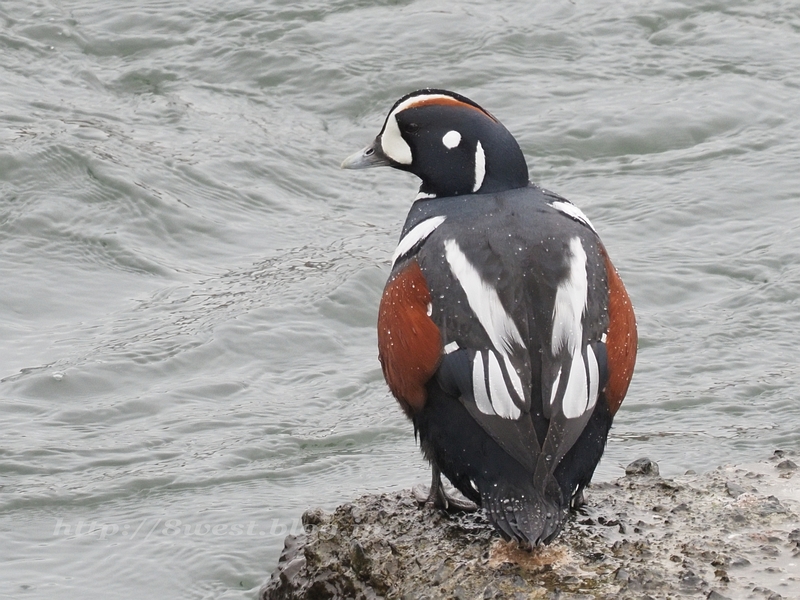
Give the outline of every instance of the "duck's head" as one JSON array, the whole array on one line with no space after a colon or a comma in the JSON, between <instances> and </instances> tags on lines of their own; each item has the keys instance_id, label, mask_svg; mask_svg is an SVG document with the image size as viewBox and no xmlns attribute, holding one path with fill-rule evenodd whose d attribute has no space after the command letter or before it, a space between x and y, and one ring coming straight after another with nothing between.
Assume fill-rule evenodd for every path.
<instances>
[{"instance_id":1,"label":"duck's head","mask_svg":"<svg viewBox=\"0 0 800 600\"><path fill-rule=\"evenodd\" d=\"M356 169L380 166L388 166L413 173L421 179L420 197L443 197L475 193L490 193L525 187L529 182L527 165L517 142L506 128L491 114L469 99L453 92L435 89L423 89L411 93L398 100L389 112L382 129L372 144L349 157L341 164L344 169Z\"/></svg>"}]
</instances>

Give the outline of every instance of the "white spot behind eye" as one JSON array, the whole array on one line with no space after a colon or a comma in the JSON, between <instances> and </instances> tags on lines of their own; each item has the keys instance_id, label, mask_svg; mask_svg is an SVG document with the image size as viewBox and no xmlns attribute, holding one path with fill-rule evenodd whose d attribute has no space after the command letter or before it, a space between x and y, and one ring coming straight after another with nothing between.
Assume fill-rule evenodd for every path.
<instances>
[{"instance_id":1,"label":"white spot behind eye","mask_svg":"<svg viewBox=\"0 0 800 600\"><path fill-rule=\"evenodd\" d=\"M458 131L452 130L444 135L442 139L443 144L449 149L453 149L459 145L461 140L461 135Z\"/></svg>"}]
</instances>

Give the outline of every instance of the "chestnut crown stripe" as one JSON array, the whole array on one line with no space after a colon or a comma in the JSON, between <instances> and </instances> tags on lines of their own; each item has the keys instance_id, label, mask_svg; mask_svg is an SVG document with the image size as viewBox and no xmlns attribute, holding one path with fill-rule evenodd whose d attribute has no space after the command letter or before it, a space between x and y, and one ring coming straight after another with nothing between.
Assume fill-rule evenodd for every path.
<instances>
[{"instance_id":1,"label":"chestnut crown stripe","mask_svg":"<svg viewBox=\"0 0 800 600\"><path fill-rule=\"evenodd\" d=\"M419 108L432 105L449 106L456 106L471 109L479 112L495 122L498 122L496 118L484 109L468 100L464 98L453 95L438 93L434 90L430 90L419 94L410 96L398 102L390 112L389 118L405 110L413 108Z\"/></svg>"}]
</instances>

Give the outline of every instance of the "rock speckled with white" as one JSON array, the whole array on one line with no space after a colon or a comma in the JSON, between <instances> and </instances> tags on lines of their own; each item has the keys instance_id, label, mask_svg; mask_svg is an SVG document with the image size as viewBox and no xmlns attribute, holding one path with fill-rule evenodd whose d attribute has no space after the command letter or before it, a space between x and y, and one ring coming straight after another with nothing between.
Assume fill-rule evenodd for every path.
<instances>
[{"instance_id":1,"label":"rock speckled with white","mask_svg":"<svg viewBox=\"0 0 800 600\"><path fill-rule=\"evenodd\" d=\"M528 553L498 539L482 513L454 516L418 507L410 491L366 496L326 513L316 508L303 514L307 535L288 538L278 566L259 596L265 600L356 598L418 600L439 598L478 599L492 598L577 600L582 599L736 598L777 599L800 598L800 472L785 465L791 453L776 452L770 461L663 479L652 461L638 461L623 479L591 486L587 494L589 505L570 519L562 535L553 544Z\"/></svg>"}]
</instances>

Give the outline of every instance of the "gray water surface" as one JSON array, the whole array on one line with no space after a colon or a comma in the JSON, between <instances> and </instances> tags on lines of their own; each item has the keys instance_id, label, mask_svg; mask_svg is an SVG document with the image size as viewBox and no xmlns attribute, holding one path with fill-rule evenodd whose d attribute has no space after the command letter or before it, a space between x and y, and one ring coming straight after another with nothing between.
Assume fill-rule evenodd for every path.
<instances>
[{"instance_id":1,"label":"gray water surface","mask_svg":"<svg viewBox=\"0 0 800 600\"><path fill-rule=\"evenodd\" d=\"M308 506L332 507L362 492L406 488L429 477L409 424L385 388L376 355L376 309L402 222L418 185L410 175L388 170L355 173L338 170L342 158L372 140L395 99L424 85L453 89L484 105L513 131L528 159L533 180L577 202L599 230L632 296L639 320L640 350L636 373L596 477L620 476L621 466L646 454L668 475L762 458L778 447L800 450L800 360L800 6L797 2L672 1L584 2L463 1L346 2L3 0L0 11L0 598L251 598L276 562L284 538Z\"/></svg>"}]
</instances>

